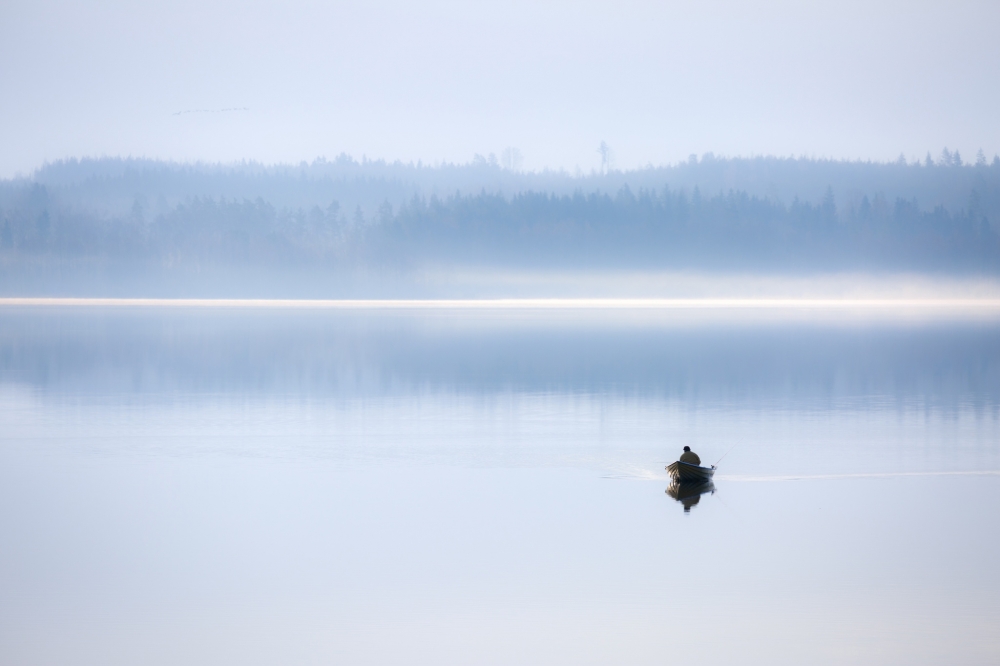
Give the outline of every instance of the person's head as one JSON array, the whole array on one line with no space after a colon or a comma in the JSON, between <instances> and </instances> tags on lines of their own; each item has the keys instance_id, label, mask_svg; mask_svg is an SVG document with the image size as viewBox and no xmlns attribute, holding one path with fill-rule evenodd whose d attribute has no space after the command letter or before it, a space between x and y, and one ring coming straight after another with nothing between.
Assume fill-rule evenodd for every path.
<instances>
[{"instance_id":1,"label":"person's head","mask_svg":"<svg viewBox=\"0 0 1000 666\"><path fill-rule=\"evenodd\" d=\"M683 449L684 452L690 452L691 450L689 446L684 446Z\"/></svg>"}]
</instances>

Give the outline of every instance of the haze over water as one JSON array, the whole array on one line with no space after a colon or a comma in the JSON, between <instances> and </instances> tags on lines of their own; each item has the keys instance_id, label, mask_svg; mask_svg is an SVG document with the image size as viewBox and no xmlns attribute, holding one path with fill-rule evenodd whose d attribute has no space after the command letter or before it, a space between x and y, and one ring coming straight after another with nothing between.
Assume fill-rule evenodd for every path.
<instances>
[{"instance_id":1,"label":"haze over water","mask_svg":"<svg viewBox=\"0 0 1000 666\"><path fill-rule=\"evenodd\" d=\"M410 663L655 663L684 658L706 663L992 664L1000 655L1000 577L994 565L1000 553L1000 320L995 311L823 314L800 310L344 310L6 306L0 312L0 533L0 652L8 664ZM687 443L709 464L723 458L713 491L681 502L670 497L664 467Z\"/></svg>"},{"instance_id":2,"label":"haze over water","mask_svg":"<svg viewBox=\"0 0 1000 666\"><path fill-rule=\"evenodd\" d=\"M1000 3L978 0L939 2L420 2L5 0L0 8L0 310L0 666L177 666L706 664L899 666L1000 664L1000 126L997 122ZM671 483L664 468L688 445L719 472L705 485Z\"/></svg>"}]
</instances>

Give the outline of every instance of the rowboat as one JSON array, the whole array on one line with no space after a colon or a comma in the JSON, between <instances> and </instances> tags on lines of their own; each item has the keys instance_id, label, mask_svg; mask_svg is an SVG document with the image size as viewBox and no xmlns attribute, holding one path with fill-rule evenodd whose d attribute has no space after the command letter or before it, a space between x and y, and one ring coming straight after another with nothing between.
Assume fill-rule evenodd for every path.
<instances>
[{"instance_id":1,"label":"rowboat","mask_svg":"<svg viewBox=\"0 0 1000 666\"><path fill-rule=\"evenodd\" d=\"M673 480L683 482L687 482L704 481L712 478L715 471L715 467L703 467L693 464L676 461L666 466L666 469Z\"/></svg>"}]
</instances>

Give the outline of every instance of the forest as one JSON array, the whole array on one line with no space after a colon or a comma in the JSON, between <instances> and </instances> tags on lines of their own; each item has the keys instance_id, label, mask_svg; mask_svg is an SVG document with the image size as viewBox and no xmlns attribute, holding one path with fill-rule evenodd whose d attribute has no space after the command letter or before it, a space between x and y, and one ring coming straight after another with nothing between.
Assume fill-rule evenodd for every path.
<instances>
[{"instance_id":1,"label":"forest","mask_svg":"<svg viewBox=\"0 0 1000 666\"><path fill-rule=\"evenodd\" d=\"M166 281L200 273L381 271L445 265L533 268L699 270L720 272L801 273L848 271L921 271L984 274L1000 273L1000 159L967 161L945 149L937 159L883 163L784 158L718 158L708 154L668 167L575 174L551 171L526 173L502 167L492 155L461 165L400 164L340 157L292 166L182 164L122 159L68 161L45 165L30 176L0 181L0 273L5 294L31 288L41 280L51 289L82 276L148 277Z\"/></svg>"}]
</instances>

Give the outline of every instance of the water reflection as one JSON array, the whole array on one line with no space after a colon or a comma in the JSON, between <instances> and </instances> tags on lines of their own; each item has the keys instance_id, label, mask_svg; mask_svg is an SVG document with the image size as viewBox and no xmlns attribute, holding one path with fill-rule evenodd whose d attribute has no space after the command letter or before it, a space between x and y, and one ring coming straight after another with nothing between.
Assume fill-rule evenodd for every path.
<instances>
[{"instance_id":1,"label":"water reflection","mask_svg":"<svg viewBox=\"0 0 1000 666\"><path fill-rule=\"evenodd\" d=\"M663 322L631 324L608 315L595 315L593 321L559 317L526 319L477 313L429 314L342 312L69 311L0 309L0 385L20 385L50 393L155 394L170 393L316 396L405 395L428 390L468 394L582 392L677 398L690 405L739 403L744 406L830 408L845 400L882 407L887 404L949 410L968 406L995 415L1000 405L1000 327L994 322L944 322L919 326L888 322L852 326L814 325L797 321L756 324L738 321L673 326Z\"/></svg>"},{"instance_id":2,"label":"water reflection","mask_svg":"<svg viewBox=\"0 0 1000 666\"><path fill-rule=\"evenodd\" d=\"M1000 626L1000 537L985 526L1000 524L1000 476L943 476L939 473L1000 470L1000 324L830 326L654 325L316 313L0 311L0 663L169 664L327 662L448 664L487 648L497 663L536 662L662 664L663 644L675 646L676 658L710 664L937 663L946 648L956 664L1000 663L995 627ZM665 491L679 506L661 507L662 467L685 443L722 468L726 494L686 519L714 483L673 483ZM722 636L710 652L689 636ZM940 497L959 497L972 511L957 512ZM684 598L683 610L661 599ZM863 475L894 475L889 483Z\"/></svg>"},{"instance_id":3,"label":"water reflection","mask_svg":"<svg viewBox=\"0 0 1000 666\"><path fill-rule=\"evenodd\" d=\"M688 513L692 507L698 504L702 495L708 493L714 494L716 489L712 480L701 482L695 482L673 481L665 491L668 495L683 505L684 512Z\"/></svg>"}]
</instances>

